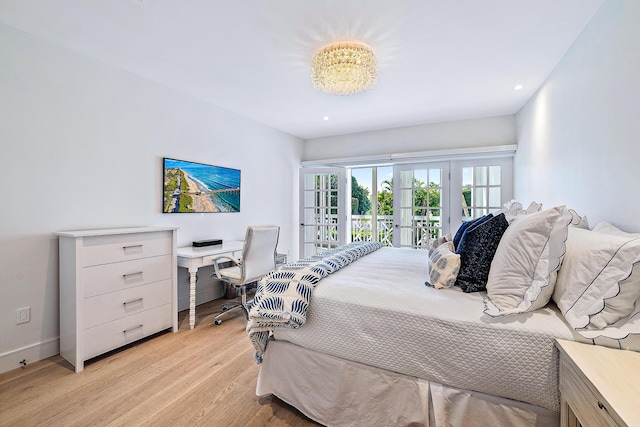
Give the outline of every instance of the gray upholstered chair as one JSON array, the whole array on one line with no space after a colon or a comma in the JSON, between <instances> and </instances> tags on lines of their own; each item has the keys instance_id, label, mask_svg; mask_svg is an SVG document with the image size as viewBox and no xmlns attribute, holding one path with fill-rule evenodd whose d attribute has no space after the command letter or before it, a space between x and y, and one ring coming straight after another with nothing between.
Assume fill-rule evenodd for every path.
<instances>
[{"instance_id":1,"label":"gray upholstered chair","mask_svg":"<svg viewBox=\"0 0 640 427\"><path fill-rule=\"evenodd\" d=\"M237 309L241 309L247 319L251 301L247 301L246 294L246 285L258 280L275 268L276 251L279 235L279 226L273 225L252 225L247 228L241 258L237 259L227 255L221 255L213 259L214 263L215 275L219 280L225 282L225 286L231 286L233 291L240 287L241 295L241 301L223 305L223 311L216 316L214 322L217 326L222 323L222 317L231 311ZM231 261L234 265L221 269L220 264Z\"/></svg>"}]
</instances>

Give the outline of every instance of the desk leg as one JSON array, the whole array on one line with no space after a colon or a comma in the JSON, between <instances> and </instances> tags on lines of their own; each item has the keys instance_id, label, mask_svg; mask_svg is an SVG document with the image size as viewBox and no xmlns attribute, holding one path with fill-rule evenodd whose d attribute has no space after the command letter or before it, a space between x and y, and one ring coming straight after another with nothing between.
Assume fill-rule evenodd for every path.
<instances>
[{"instance_id":1,"label":"desk leg","mask_svg":"<svg viewBox=\"0 0 640 427\"><path fill-rule=\"evenodd\" d=\"M190 283L189 306L189 321L190 329L193 329L195 325L195 320L196 286L197 268L193 269L189 268L190 279Z\"/></svg>"}]
</instances>

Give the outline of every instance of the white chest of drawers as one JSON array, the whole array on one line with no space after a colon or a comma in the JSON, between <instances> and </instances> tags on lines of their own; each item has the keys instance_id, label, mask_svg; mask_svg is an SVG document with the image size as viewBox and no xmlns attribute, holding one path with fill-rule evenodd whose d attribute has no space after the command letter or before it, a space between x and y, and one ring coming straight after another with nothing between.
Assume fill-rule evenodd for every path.
<instances>
[{"instance_id":1,"label":"white chest of drawers","mask_svg":"<svg viewBox=\"0 0 640 427\"><path fill-rule=\"evenodd\" d=\"M76 372L82 371L86 360L171 327L174 332L178 331L177 310L177 284L176 229L164 227L135 227L129 228L70 231L55 233L59 238L60 274L60 354L75 367Z\"/></svg>"}]
</instances>

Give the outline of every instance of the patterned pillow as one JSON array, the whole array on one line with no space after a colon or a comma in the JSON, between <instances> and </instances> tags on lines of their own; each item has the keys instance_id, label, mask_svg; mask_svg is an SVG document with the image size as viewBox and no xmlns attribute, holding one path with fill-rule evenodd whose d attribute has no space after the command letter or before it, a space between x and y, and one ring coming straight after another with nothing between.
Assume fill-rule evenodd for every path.
<instances>
[{"instance_id":1,"label":"patterned pillow","mask_svg":"<svg viewBox=\"0 0 640 427\"><path fill-rule=\"evenodd\" d=\"M504 214L500 214L485 221L468 228L464 233L456 250L461 258L461 264L459 273L455 285L461 287L464 292L475 292L485 290L488 276L494 255L503 234L509 225Z\"/></svg>"},{"instance_id":2,"label":"patterned pillow","mask_svg":"<svg viewBox=\"0 0 640 427\"><path fill-rule=\"evenodd\" d=\"M430 257L429 270L429 280L424 284L438 289L449 288L455 284L460 266L460 256L454 252L454 247L453 242L448 241L436 248Z\"/></svg>"},{"instance_id":3,"label":"patterned pillow","mask_svg":"<svg viewBox=\"0 0 640 427\"><path fill-rule=\"evenodd\" d=\"M466 230L474 225L478 224L492 218L494 216L491 214L490 214L462 223L462 224L457 231L453 239L454 247L457 249L463 235Z\"/></svg>"},{"instance_id":4,"label":"patterned pillow","mask_svg":"<svg viewBox=\"0 0 640 427\"><path fill-rule=\"evenodd\" d=\"M447 242L452 242L452 235L450 234L446 234L446 235L439 237L431 242L431 244L429 250L429 256L431 256L438 247ZM455 251L455 249L452 250Z\"/></svg>"}]
</instances>

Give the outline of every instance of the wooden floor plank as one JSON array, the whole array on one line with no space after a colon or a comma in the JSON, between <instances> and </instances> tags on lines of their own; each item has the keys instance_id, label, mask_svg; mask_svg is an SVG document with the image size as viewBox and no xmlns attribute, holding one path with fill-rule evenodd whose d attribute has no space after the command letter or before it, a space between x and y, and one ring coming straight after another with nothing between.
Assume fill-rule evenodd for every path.
<instances>
[{"instance_id":1,"label":"wooden floor plank","mask_svg":"<svg viewBox=\"0 0 640 427\"><path fill-rule=\"evenodd\" d=\"M196 329L189 330L187 311L179 313L180 330L176 333L164 333L95 359L86 364L83 372L76 374L71 365L58 355L0 375L0 426L135 426L139 425L168 426L308 426L317 425L293 408L275 398L259 399L255 396L256 379L259 368L253 357L254 351L245 331L246 323L242 315L227 318L220 326L213 326L213 317L227 300L217 300L197 307Z\"/></svg>"}]
</instances>

